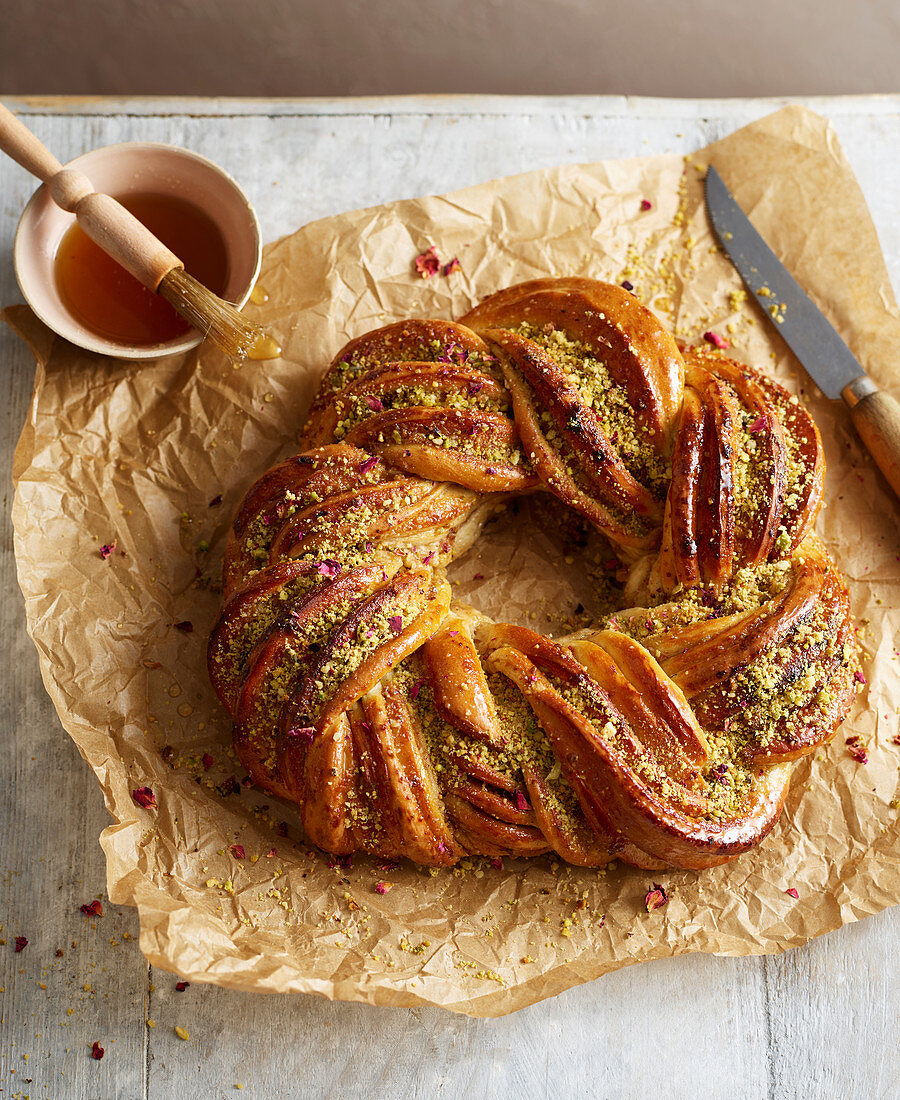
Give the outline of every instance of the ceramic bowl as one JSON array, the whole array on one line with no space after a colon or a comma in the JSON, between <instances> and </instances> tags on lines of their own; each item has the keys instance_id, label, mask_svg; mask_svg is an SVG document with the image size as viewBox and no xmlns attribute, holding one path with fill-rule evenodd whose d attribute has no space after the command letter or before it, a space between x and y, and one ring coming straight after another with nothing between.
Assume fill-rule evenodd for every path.
<instances>
[{"instance_id":1,"label":"ceramic bowl","mask_svg":"<svg viewBox=\"0 0 900 1100\"><path fill-rule=\"evenodd\" d=\"M231 177L214 163L187 149L165 144L131 142L103 147L77 157L67 165L84 173L96 189L118 198L138 191L177 196L198 205L215 223L222 234L229 260L229 274L223 297L240 307L246 303L260 270L262 248L258 219L245 194ZM29 200L18 226L14 250L15 271L23 295L38 317L60 336L87 350L126 359L151 359L192 349L202 341L202 335L194 329L169 341L153 345L134 345L105 338L88 329L67 307L59 294L54 272L55 256L59 243L75 219L73 215L56 206L43 184Z\"/></svg>"}]
</instances>

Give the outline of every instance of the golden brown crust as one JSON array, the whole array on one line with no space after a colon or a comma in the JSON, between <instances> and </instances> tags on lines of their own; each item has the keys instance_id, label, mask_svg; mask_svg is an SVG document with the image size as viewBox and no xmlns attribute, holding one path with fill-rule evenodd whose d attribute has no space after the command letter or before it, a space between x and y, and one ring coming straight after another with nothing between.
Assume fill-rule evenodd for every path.
<instances>
[{"instance_id":1,"label":"golden brown crust","mask_svg":"<svg viewBox=\"0 0 900 1100\"><path fill-rule=\"evenodd\" d=\"M686 349L685 397L675 446L658 569L662 588L668 592L702 583L724 584L739 568L789 558L810 531L821 503L824 474L824 455L818 430L806 411L777 383L734 361L700 348Z\"/></svg>"},{"instance_id":2,"label":"golden brown crust","mask_svg":"<svg viewBox=\"0 0 900 1100\"><path fill-rule=\"evenodd\" d=\"M304 452L274 466L248 491L234 519L224 562L225 605L208 643L209 676L234 722L235 749L256 784L298 803L309 840L340 856L359 850L448 867L467 854L526 857L552 852L574 865L601 866L616 858L643 868L714 866L758 845L781 813L793 763L832 736L854 694L857 667L847 589L834 563L810 532L821 499L824 465L819 435L810 417L780 386L749 368L704 349L680 351L648 310L620 287L575 278L535 280L494 294L457 323L407 320L361 336L341 350L326 374L304 430ZM606 628L555 641L452 605L443 567L474 538L496 501L538 488L551 492L601 530L643 577L653 605L612 618Z\"/></svg>"}]
</instances>

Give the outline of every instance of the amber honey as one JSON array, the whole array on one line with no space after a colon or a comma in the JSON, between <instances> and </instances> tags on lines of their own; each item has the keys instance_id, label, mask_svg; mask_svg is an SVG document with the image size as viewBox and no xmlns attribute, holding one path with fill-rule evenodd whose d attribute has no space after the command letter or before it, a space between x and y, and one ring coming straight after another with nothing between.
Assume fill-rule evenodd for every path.
<instances>
[{"instance_id":1,"label":"amber honey","mask_svg":"<svg viewBox=\"0 0 900 1100\"><path fill-rule=\"evenodd\" d=\"M74 223L62 238L55 257L55 277L62 301L80 323L101 337L123 343L150 345L166 342L188 333L190 325L164 299L146 288L108 256ZM136 193L115 197L183 261L186 270L214 293L221 296L227 283L229 270L227 249L219 228L202 209L181 197L152 193Z\"/></svg>"}]
</instances>

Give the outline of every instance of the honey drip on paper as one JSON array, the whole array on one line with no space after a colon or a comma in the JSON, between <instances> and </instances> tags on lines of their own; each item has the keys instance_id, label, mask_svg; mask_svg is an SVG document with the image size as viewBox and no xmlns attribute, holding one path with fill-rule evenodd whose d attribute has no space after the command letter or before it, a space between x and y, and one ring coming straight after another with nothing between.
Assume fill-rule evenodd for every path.
<instances>
[{"instance_id":1,"label":"honey drip on paper","mask_svg":"<svg viewBox=\"0 0 900 1100\"><path fill-rule=\"evenodd\" d=\"M282 354L282 347L270 336L262 331L246 354L246 359L260 361L276 358ZM257 283L252 289L249 296L250 302L255 305L262 305L269 301L269 295L265 288ZM240 366L236 362L233 366Z\"/></svg>"},{"instance_id":2,"label":"honey drip on paper","mask_svg":"<svg viewBox=\"0 0 900 1100\"><path fill-rule=\"evenodd\" d=\"M62 238L56 254L54 268L57 287L64 304L79 322L99 336L122 343L148 346L166 342L190 332L190 326L165 299L149 290L122 268L88 237L78 224L74 223ZM116 198L183 261L186 271L220 297L227 283L229 272L228 254L221 232L209 216L197 206L177 196L148 193L134 193Z\"/></svg>"},{"instance_id":3,"label":"honey drip on paper","mask_svg":"<svg viewBox=\"0 0 900 1100\"><path fill-rule=\"evenodd\" d=\"M249 350L246 356L251 360L266 360L275 358L281 355L282 349L280 345L270 336L263 333L255 342Z\"/></svg>"}]
</instances>

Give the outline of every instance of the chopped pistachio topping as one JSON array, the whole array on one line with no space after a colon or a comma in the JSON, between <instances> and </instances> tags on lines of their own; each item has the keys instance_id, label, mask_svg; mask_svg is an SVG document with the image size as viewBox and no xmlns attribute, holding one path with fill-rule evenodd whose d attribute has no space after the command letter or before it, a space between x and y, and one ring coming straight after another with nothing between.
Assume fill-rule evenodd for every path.
<instances>
[{"instance_id":1,"label":"chopped pistachio topping","mask_svg":"<svg viewBox=\"0 0 900 1100\"><path fill-rule=\"evenodd\" d=\"M670 462L658 450L651 430L638 422L627 388L614 381L607 366L597 356L596 349L585 343L573 339L562 329L523 323L513 330L535 343L547 353L578 393L584 404L594 412L601 427L626 468L633 477L659 495L664 494L671 472Z\"/></svg>"}]
</instances>

